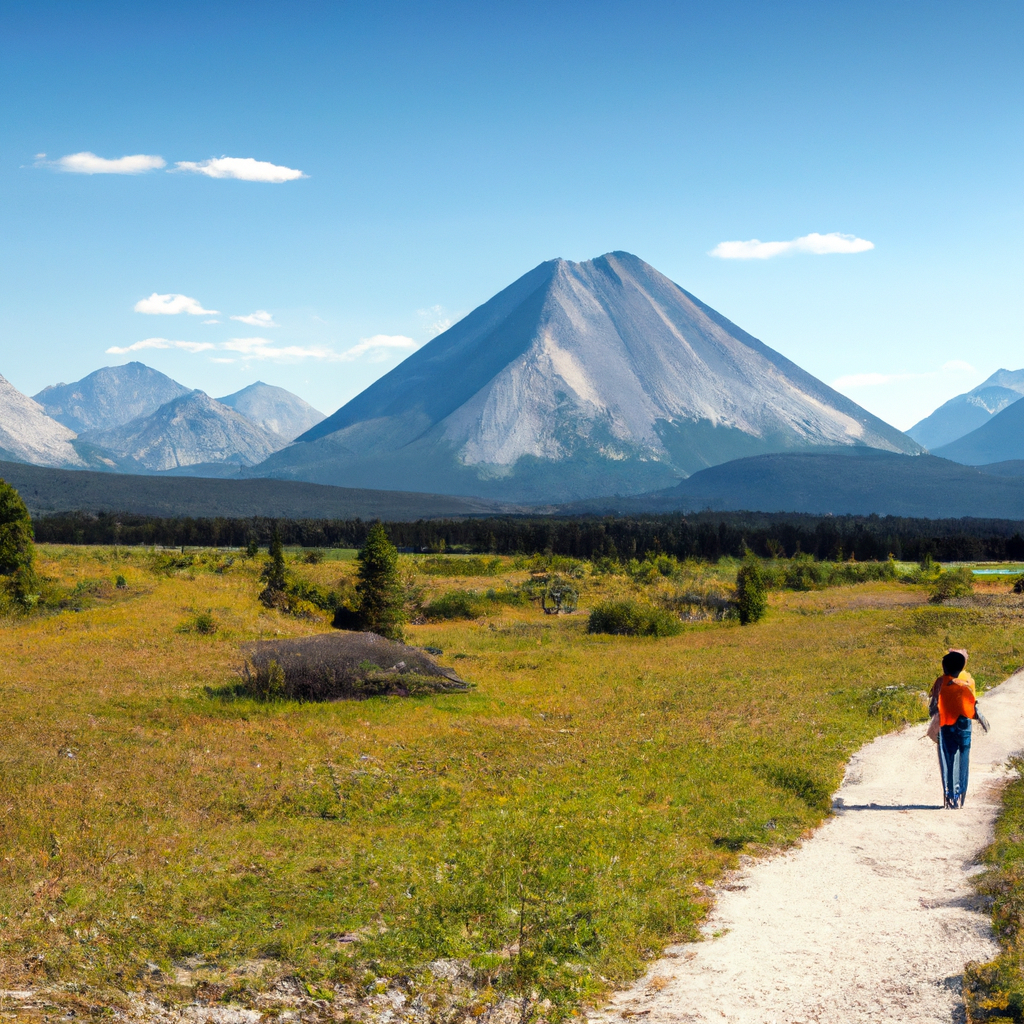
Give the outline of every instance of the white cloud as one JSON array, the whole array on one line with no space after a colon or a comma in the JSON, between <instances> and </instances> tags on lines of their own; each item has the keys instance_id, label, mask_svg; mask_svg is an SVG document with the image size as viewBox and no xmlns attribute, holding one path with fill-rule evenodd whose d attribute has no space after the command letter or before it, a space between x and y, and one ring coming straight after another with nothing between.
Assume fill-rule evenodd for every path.
<instances>
[{"instance_id":1,"label":"white cloud","mask_svg":"<svg viewBox=\"0 0 1024 1024\"><path fill-rule=\"evenodd\" d=\"M943 364L941 368L943 371L954 372L960 372L977 373L978 371L968 362L961 360L950 360Z\"/></svg>"},{"instance_id":2,"label":"white cloud","mask_svg":"<svg viewBox=\"0 0 1024 1024\"><path fill-rule=\"evenodd\" d=\"M180 294L159 294L154 292L151 296L136 303L133 309L137 312L154 315L169 315L183 313L187 313L191 315L216 315L218 311L204 309L196 299Z\"/></svg>"},{"instance_id":3,"label":"white cloud","mask_svg":"<svg viewBox=\"0 0 1024 1024\"><path fill-rule=\"evenodd\" d=\"M766 259L783 254L799 252L819 255L832 254L854 254L874 249L874 243L851 235L834 232L825 235L813 233L788 241L763 242L757 239L746 241L728 241L719 243L708 255L724 259Z\"/></svg>"},{"instance_id":4,"label":"white cloud","mask_svg":"<svg viewBox=\"0 0 1024 1024\"><path fill-rule=\"evenodd\" d=\"M270 340L262 337L234 338L220 346L224 350L236 352L249 359L289 361L311 359L333 362L350 361L371 353L371 361L380 361L387 358L389 351L418 348L418 343L414 339L403 336L376 335L370 338L360 340L358 344L340 353L326 346L277 346Z\"/></svg>"},{"instance_id":5,"label":"white cloud","mask_svg":"<svg viewBox=\"0 0 1024 1024\"><path fill-rule=\"evenodd\" d=\"M210 319L202 321L204 325L213 325L221 323L221 321L216 319Z\"/></svg>"},{"instance_id":6,"label":"white cloud","mask_svg":"<svg viewBox=\"0 0 1024 1024\"><path fill-rule=\"evenodd\" d=\"M425 309L417 310L418 315L426 321L426 327L432 338L442 333L451 327L456 319L448 313L442 305L436 305Z\"/></svg>"},{"instance_id":7,"label":"white cloud","mask_svg":"<svg viewBox=\"0 0 1024 1024\"><path fill-rule=\"evenodd\" d=\"M375 361L386 358L387 350L400 349L411 349L419 347L418 343L412 338L400 336L376 335L369 338L361 339L359 343L339 354L337 358L343 361L350 361L370 352L374 353L376 357Z\"/></svg>"},{"instance_id":8,"label":"white cloud","mask_svg":"<svg viewBox=\"0 0 1024 1024\"><path fill-rule=\"evenodd\" d=\"M106 159L87 151L62 157L47 165L66 172L85 174L139 174L165 167L167 162L160 156L139 154L126 156L115 159Z\"/></svg>"},{"instance_id":9,"label":"white cloud","mask_svg":"<svg viewBox=\"0 0 1024 1024\"><path fill-rule=\"evenodd\" d=\"M197 353L210 350L215 348L214 344L202 342L174 341L162 338L149 338L124 347L111 347L106 350L106 354L124 354L147 349L178 349L193 353Z\"/></svg>"},{"instance_id":10,"label":"white cloud","mask_svg":"<svg viewBox=\"0 0 1024 1024\"><path fill-rule=\"evenodd\" d=\"M263 328L271 328L281 326L274 322L272 314L264 310L258 310L253 313L245 316L233 315L230 319L244 323L251 326Z\"/></svg>"},{"instance_id":11,"label":"white cloud","mask_svg":"<svg viewBox=\"0 0 1024 1024\"><path fill-rule=\"evenodd\" d=\"M320 346L305 347L301 346L276 346L268 339L257 337L250 338L235 338L221 345L223 349L239 353L248 358L260 360L270 359L275 360L286 360L319 359L331 361L340 358L331 348Z\"/></svg>"},{"instance_id":12,"label":"white cloud","mask_svg":"<svg viewBox=\"0 0 1024 1024\"><path fill-rule=\"evenodd\" d=\"M198 162L178 161L175 166L176 170L198 173L213 178L228 178L255 182L280 183L307 177L299 170L249 158L220 157Z\"/></svg>"}]
</instances>

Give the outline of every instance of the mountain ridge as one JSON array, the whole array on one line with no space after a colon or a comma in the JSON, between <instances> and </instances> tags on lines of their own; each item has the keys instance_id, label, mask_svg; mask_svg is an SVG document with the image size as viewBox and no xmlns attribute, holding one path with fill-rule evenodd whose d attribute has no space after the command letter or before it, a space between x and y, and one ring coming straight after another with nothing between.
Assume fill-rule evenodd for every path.
<instances>
[{"instance_id":1,"label":"mountain ridge","mask_svg":"<svg viewBox=\"0 0 1024 1024\"><path fill-rule=\"evenodd\" d=\"M134 460L140 466L152 471L169 470L200 463L230 463L240 465L253 465L288 444L285 439L262 428L238 412L216 401L200 390L194 390L167 402L150 415L137 418L118 427L82 434L80 439L108 450L121 458Z\"/></svg>"},{"instance_id":2,"label":"mountain ridge","mask_svg":"<svg viewBox=\"0 0 1024 1024\"><path fill-rule=\"evenodd\" d=\"M825 444L867 444L915 454L923 450L913 440L844 397L732 323L635 256L618 251L580 264L556 259L535 267L412 355L348 403L248 474L376 487L390 486L537 502L565 500L615 492L637 493L668 485L708 465L745 455Z\"/></svg>"},{"instance_id":3,"label":"mountain ridge","mask_svg":"<svg viewBox=\"0 0 1024 1024\"><path fill-rule=\"evenodd\" d=\"M1024 459L1024 403L1015 400L976 429L948 444L937 448L933 454L967 465L978 465Z\"/></svg>"},{"instance_id":4,"label":"mountain ridge","mask_svg":"<svg viewBox=\"0 0 1024 1024\"><path fill-rule=\"evenodd\" d=\"M947 401L907 431L908 436L932 451L957 440L981 426L1024 395L1024 370L1011 371L1001 368L976 387Z\"/></svg>"},{"instance_id":5,"label":"mountain ridge","mask_svg":"<svg viewBox=\"0 0 1024 1024\"><path fill-rule=\"evenodd\" d=\"M189 393L190 389L162 373L136 360L116 366L103 367L70 384L50 385L33 397L51 417L79 434L115 428L137 418L149 415L171 400Z\"/></svg>"}]
</instances>

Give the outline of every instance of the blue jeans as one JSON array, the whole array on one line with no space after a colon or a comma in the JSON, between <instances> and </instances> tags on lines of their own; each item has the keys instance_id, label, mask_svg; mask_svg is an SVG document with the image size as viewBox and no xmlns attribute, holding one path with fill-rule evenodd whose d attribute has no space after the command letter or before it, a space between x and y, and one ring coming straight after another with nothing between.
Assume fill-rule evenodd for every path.
<instances>
[{"instance_id":1,"label":"blue jeans","mask_svg":"<svg viewBox=\"0 0 1024 1024\"><path fill-rule=\"evenodd\" d=\"M941 727L938 747L944 793L946 801L954 806L959 806L966 795L968 786L969 762L972 726L971 721L961 715L955 724Z\"/></svg>"}]
</instances>

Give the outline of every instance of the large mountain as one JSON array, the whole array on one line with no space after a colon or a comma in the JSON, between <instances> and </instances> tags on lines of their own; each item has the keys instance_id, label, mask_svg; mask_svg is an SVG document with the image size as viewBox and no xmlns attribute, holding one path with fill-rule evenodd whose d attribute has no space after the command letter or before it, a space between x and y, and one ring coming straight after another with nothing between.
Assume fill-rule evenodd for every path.
<instances>
[{"instance_id":1,"label":"large mountain","mask_svg":"<svg viewBox=\"0 0 1024 1024\"><path fill-rule=\"evenodd\" d=\"M115 453L122 458L134 460L140 467L154 471L207 463L228 463L248 466L260 462L287 443L284 438L263 429L239 413L197 390L166 403L149 416L141 417L119 427L85 434L82 439Z\"/></svg>"},{"instance_id":2,"label":"large mountain","mask_svg":"<svg viewBox=\"0 0 1024 1024\"><path fill-rule=\"evenodd\" d=\"M302 399L287 390L259 381L233 394L216 400L233 409L265 429L290 441L324 420L325 416Z\"/></svg>"},{"instance_id":3,"label":"large mountain","mask_svg":"<svg viewBox=\"0 0 1024 1024\"><path fill-rule=\"evenodd\" d=\"M410 489L534 501L554 501L617 493L636 493L667 486L704 467L753 454L828 445L861 445L918 454L919 445L746 333L632 254L617 252L580 264L558 259L541 264L424 347L287 448L250 473L354 486Z\"/></svg>"},{"instance_id":4,"label":"large mountain","mask_svg":"<svg viewBox=\"0 0 1024 1024\"><path fill-rule=\"evenodd\" d=\"M49 417L39 404L19 391L0 375L0 458L15 461L55 467L85 467L89 462L76 449L73 443L76 433Z\"/></svg>"},{"instance_id":5,"label":"large mountain","mask_svg":"<svg viewBox=\"0 0 1024 1024\"><path fill-rule=\"evenodd\" d=\"M936 448L934 453L944 458L968 465L979 465L1024 459L1024 402L1014 402L973 431L949 444Z\"/></svg>"},{"instance_id":6,"label":"large mountain","mask_svg":"<svg viewBox=\"0 0 1024 1024\"><path fill-rule=\"evenodd\" d=\"M1000 369L977 387L948 401L908 430L907 434L926 448L933 450L950 443L980 427L1024 394L1024 370L1011 371Z\"/></svg>"},{"instance_id":7,"label":"large mountain","mask_svg":"<svg viewBox=\"0 0 1024 1024\"><path fill-rule=\"evenodd\" d=\"M154 413L159 407L176 398L189 393L190 389L136 360L123 365L102 368L71 384L50 385L34 397L49 416L78 433L107 430Z\"/></svg>"},{"instance_id":8,"label":"large mountain","mask_svg":"<svg viewBox=\"0 0 1024 1024\"><path fill-rule=\"evenodd\" d=\"M626 513L706 510L890 515L939 519L968 517L1024 519L1024 478L992 474L986 466L978 469L928 455L913 457L875 449L849 447L840 449L771 454L739 459L698 472L673 488L651 494L617 499L598 499L559 508L562 513Z\"/></svg>"}]
</instances>

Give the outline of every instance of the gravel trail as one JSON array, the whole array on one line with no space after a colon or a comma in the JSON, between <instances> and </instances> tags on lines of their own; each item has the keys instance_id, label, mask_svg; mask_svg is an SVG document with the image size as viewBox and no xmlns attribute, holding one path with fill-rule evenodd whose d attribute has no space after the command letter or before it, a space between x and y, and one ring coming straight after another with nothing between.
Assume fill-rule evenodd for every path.
<instances>
[{"instance_id":1,"label":"gravel trail","mask_svg":"<svg viewBox=\"0 0 1024 1024\"><path fill-rule=\"evenodd\" d=\"M935 749L921 724L878 739L862 748L851 760L834 804L835 814L810 839L786 854L749 864L718 886L715 908L703 930L707 941L670 947L641 980L590 1017L594 1024L634 1018L638 1024L727 1021L742 1024L853 1024L860 1021L911 1024L964 1020L959 984L966 961L993 959L997 951L984 903L976 897L970 883L980 853L991 839L1009 756L1024 747L1024 671L981 696L979 702L993 728L987 736L975 724L968 798L963 811L944 811Z\"/></svg>"}]
</instances>

